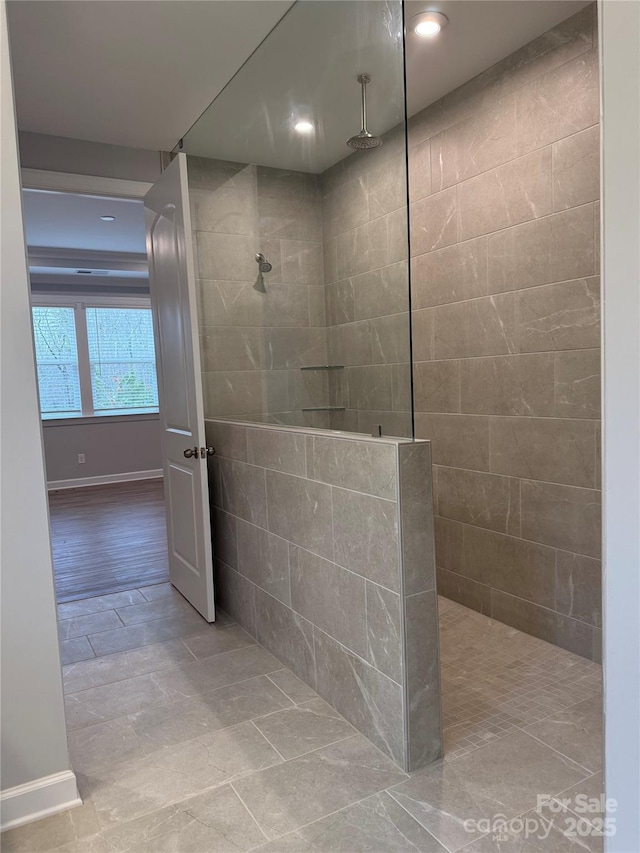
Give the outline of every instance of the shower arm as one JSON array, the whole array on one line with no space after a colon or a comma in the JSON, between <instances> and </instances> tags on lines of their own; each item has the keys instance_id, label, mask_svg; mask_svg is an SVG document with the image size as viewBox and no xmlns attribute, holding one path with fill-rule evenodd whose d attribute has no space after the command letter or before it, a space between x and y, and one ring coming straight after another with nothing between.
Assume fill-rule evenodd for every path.
<instances>
[{"instance_id":1,"label":"shower arm","mask_svg":"<svg viewBox=\"0 0 640 853\"><path fill-rule=\"evenodd\" d=\"M361 85L361 122L362 124L361 131L367 132L367 117L366 94L366 85L370 82L370 78L367 74L362 74L357 78Z\"/></svg>"}]
</instances>

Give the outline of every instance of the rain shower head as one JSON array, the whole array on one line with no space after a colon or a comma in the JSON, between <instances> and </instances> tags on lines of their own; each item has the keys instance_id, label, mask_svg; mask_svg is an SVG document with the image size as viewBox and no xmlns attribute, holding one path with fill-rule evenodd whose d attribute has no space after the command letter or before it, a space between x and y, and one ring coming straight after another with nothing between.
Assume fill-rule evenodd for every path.
<instances>
[{"instance_id":1,"label":"rain shower head","mask_svg":"<svg viewBox=\"0 0 640 853\"><path fill-rule=\"evenodd\" d=\"M366 85L371 82L370 76L366 74L361 74L357 77L357 81L361 84L361 115L362 127L359 133L349 138L346 142L347 146L355 150L368 150L376 148L383 144L383 140L379 137L374 136L367 129L366 89Z\"/></svg>"},{"instance_id":2,"label":"rain shower head","mask_svg":"<svg viewBox=\"0 0 640 853\"><path fill-rule=\"evenodd\" d=\"M355 150L367 150L377 148L383 144L382 140L365 130L361 130L358 134L349 138L346 143L349 147Z\"/></svg>"}]
</instances>

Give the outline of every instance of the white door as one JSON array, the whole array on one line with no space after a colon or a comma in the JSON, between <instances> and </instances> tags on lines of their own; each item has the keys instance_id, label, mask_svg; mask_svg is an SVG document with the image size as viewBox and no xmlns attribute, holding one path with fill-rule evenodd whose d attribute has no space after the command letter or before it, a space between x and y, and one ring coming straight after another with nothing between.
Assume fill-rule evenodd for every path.
<instances>
[{"instance_id":1,"label":"white door","mask_svg":"<svg viewBox=\"0 0 640 853\"><path fill-rule=\"evenodd\" d=\"M171 582L210 623L215 620L211 537L207 474L207 463L196 310L195 274L192 250L186 155L180 153L172 162L145 197L145 209L151 298L153 310L161 424L170 575Z\"/></svg>"}]
</instances>

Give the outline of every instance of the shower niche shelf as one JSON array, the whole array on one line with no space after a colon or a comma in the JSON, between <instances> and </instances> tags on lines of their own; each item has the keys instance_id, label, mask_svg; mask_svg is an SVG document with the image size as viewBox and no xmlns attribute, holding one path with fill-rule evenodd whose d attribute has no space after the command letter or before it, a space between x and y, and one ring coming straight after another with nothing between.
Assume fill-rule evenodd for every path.
<instances>
[{"instance_id":1,"label":"shower niche shelf","mask_svg":"<svg viewBox=\"0 0 640 853\"><path fill-rule=\"evenodd\" d=\"M305 371L327 371L340 370L344 369L344 365L314 365L310 366L304 366L299 369Z\"/></svg>"},{"instance_id":2,"label":"shower niche shelf","mask_svg":"<svg viewBox=\"0 0 640 853\"><path fill-rule=\"evenodd\" d=\"M324 411L329 412L341 411L345 411L345 407L337 406L322 406L320 407L303 407L302 410L304 412L320 412Z\"/></svg>"}]
</instances>

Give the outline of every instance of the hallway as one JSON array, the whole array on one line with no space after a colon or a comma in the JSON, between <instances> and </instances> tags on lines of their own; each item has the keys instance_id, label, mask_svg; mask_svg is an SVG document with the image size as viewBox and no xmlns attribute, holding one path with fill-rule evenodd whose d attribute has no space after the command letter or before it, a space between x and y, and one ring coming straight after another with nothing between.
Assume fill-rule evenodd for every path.
<instances>
[{"instance_id":1,"label":"hallway","mask_svg":"<svg viewBox=\"0 0 640 853\"><path fill-rule=\"evenodd\" d=\"M49 492L50 526L55 582L58 603L99 596L168 581L168 572L163 480L158 478Z\"/></svg>"},{"instance_id":2,"label":"hallway","mask_svg":"<svg viewBox=\"0 0 640 853\"><path fill-rule=\"evenodd\" d=\"M59 606L67 663L64 674L71 762L78 775L84 806L9 832L2 838L5 853L153 853L206 853L260 849L268 853L386 851L545 851L556 853L603 849L591 826L554 802L535 812L538 794L599 797L601 783L599 666L441 598L440 603L446 760L407 776L223 613L217 625L207 625L168 583ZM498 815L540 819L546 840L525 840L514 829L497 842L481 823L476 830L464 823ZM574 839L560 835L573 822L579 828Z\"/></svg>"}]
</instances>

